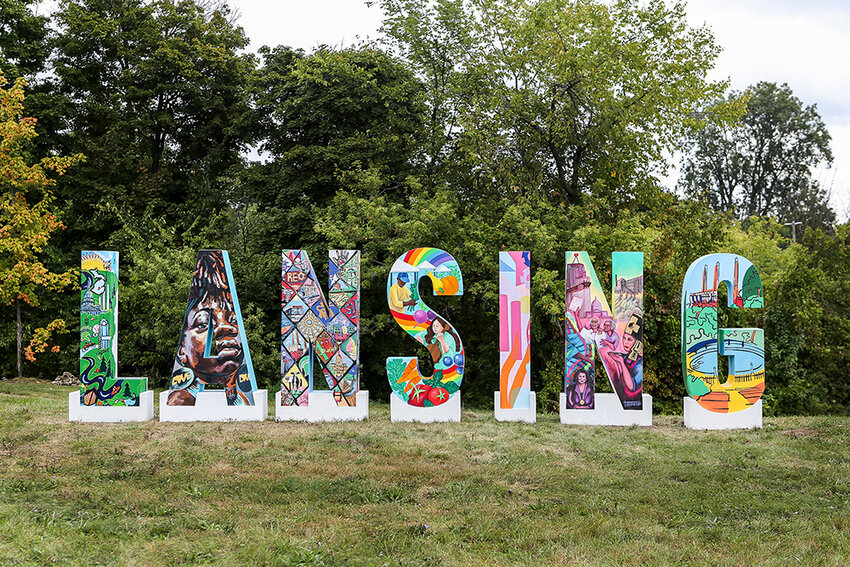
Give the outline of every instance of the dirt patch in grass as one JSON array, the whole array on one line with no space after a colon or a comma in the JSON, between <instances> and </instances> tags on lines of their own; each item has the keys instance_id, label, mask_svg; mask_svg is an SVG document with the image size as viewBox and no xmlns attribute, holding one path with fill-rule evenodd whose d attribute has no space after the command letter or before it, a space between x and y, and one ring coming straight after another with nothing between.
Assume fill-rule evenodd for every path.
<instances>
[{"instance_id":1,"label":"dirt patch in grass","mask_svg":"<svg viewBox=\"0 0 850 567\"><path fill-rule=\"evenodd\" d=\"M796 428L792 429L784 430L779 431L779 433L787 436L796 438L817 436L820 432L818 430L811 428Z\"/></svg>"}]
</instances>

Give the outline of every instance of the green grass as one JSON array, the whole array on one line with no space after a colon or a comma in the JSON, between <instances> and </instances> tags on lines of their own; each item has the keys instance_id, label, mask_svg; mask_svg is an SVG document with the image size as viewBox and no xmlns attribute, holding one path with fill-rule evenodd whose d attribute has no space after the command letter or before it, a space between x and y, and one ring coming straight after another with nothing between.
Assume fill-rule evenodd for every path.
<instances>
[{"instance_id":1,"label":"green grass","mask_svg":"<svg viewBox=\"0 0 850 567\"><path fill-rule=\"evenodd\" d=\"M253 423L249 424L68 424L67 389L32 380L0 382L0 564L5 565L356 565L619 565L623 564L778 565L850 565L850 422L844 417L767 418L763 431L697 432L684 429L678 416L656 416L656 426L648 429L561 426L554 415L540 416L537 425L496 423L488 411L464 411L462 424L390 424L388 405L372 403L370 421L350 424Z\"/></svg>"}]
</instances>

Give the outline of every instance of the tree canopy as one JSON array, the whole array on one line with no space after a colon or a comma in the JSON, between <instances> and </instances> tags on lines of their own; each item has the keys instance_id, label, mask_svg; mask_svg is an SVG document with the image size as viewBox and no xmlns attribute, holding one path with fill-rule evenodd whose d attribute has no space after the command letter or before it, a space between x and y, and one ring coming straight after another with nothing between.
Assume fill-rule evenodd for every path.
<instances>
[{"instance_id":1,"label":"tree canopy","mask_svg":"<svg viewBox=\"0 0 850 567\"><path fill-rule=\"evenodd\" d=\"M34 117L23 117L25 81L19 77L10 88L6 88L7 80L0 72L0 304L14 304L16 315L16 331L17 373L21 377L23 345L23 323L21 317L22 304L36 306L40 305L42 293L59 291L71 284L74 271L54 272L48 269L39 257L52 233L64 227L53 211L55 176L63 175L69 168L85 159L82 155L46 157L32 164L27 153L28 145L36 136ZM64 330L65 324L61 317L32 332L34 339L26 349L28 359L35 360L34 352L44 352L52 331Z\"/></svg>"},{"instance_id":2,"label":"tree canopy","mask_svg":"<svg viewBox=\"0 0 850 567\"><path fill-rule=\"evenodd\" d=\"M33 8L38 0L4 0L0 5L0 68L8 81L23 77L32 77L44 69L50 50L47 40L49 18L34 14Z\"/></svg>"},{"instance_id":3,"label":"tree canopy","mask_svg":"<svg viewBox=\"0 0 850 567\"><path fill-rule=\"evenodd\" d=\"M240 152L246 148L241 119L248 110L246 89L254 58L238 52L248 45L243 30L228 21L226 7L209 13L195 2L163 0L62 0L56 19L59 29L55 42L55 70L63 117L60 131L53 133L57 146L65 151L86 153L90 160L60 187L60 195L70 197L68 215L89 220L107 201L140 215L146 209L184 226L192 223L196 214L221 208L228 188L225 176L229 168L241 162ZM85 230L88 242L106 238L117 226L117 217L108 215L108 222L80 222L76 228ZM82 234L73 230L71 237L80 238Z\"/></svg>"},{"instance_id":4,"label":"tree canopy","mask_svg":"<svg viewBox=\"0 0 850 567\"><path fill-rule=\"evenodd\" d=\"M705 101L722 94L725 85L705 78L719 51L709 30L686 25L684 5L620 0L610 4L590 1L450 0L434 3L423 0L381 0L387 15L383 28L392 45L417 72L426 86L431 111L429 127L433 136L429 150L431 162L439 162L450 155L471 165L467 183L498 192L512 191L533 192L571 204L587 194L603 195L613 202L642 197L658 184L653 176L664 169L663 152L675 148L684 130L694 124L694 114Z\"/></svg>"},{"instance_id":5,"label":"tree canopy","mask_svg":"<svg viewBox=\"0 0 850 567\"><path fill-rule=\"evenodd\" d=\"M834 212L829 208L827 191L813 177L813 169L820 164L832 164L832 153L829 145L831 138L814 104L806 106L794 95L787 84L761 82L741 92L732 92L709 109L724 108L739 101L746 103L746 111L738 122L728 123L710 121L704 128L691 132L679 186L690 196L704 200L715 210L729 213L741 219L757 216L772 216L783 222L801 221L807 226L826 228L835 222Z\"/></svg>"}]
</instances>

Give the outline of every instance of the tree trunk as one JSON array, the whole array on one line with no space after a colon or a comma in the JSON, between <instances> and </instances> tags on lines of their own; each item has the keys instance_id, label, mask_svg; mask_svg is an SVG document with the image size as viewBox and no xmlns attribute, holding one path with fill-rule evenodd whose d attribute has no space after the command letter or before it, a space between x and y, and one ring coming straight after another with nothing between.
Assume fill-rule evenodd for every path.
<instances>
[{"instance_id":1,"label":"tree trunk","mask_svg":"<svg viewBox=\"0 0 850 567\"><path fill-rule=\"evenodd\" d=\"M15 298L16 312L16 335L17 369L17 377L22 378L22 326L21 313L20 298Z\"/></svg>"}]
</instances>

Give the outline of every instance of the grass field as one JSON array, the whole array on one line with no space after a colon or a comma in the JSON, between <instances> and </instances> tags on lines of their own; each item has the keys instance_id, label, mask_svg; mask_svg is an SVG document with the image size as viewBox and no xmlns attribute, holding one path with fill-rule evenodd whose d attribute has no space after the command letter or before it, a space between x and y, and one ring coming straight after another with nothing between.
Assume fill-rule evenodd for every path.
<instances>
[{"instance_id":1,"label":"grass field","mask_svg":"<svg viewBox=\"0 0 850 567\"><path fill-rule=\"evenodd\" d=\"M683 429L680 416L657 416L654 428L583 428L560 425L553 415L540 416L537 425L495 423L491 411L464 411L462 424L390 424L388 405L372 403L370 421L352 424L259 423L255 424L68 424L66 388L30 380L0 382L0 564L5 565L442 565L618 565L622 564L777 565L850 565L850 421L846 418L768 418L762 431L696 432Z\"/></svg>"}]
</instances>

